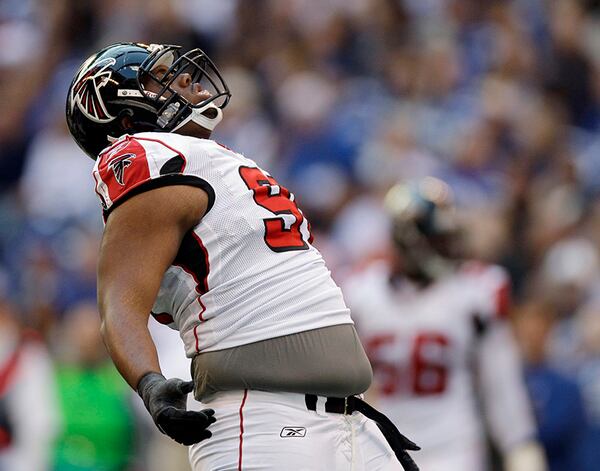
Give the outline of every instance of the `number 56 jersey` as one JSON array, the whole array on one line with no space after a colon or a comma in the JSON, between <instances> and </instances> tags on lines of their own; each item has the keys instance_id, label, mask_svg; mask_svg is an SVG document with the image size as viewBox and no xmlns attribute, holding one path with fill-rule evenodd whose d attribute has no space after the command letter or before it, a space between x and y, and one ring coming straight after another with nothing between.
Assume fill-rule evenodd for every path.
<instances>
[{"instance_id":1,"label":"number 56 jersey","mask_svg":"<svg viewBox=\"0 0 600 471\"><path fill-rule=\"evenodd\" d=\"M533 437L535 430L528 399L521 375L520 362L505 317L508 305L508 277L501 267L469 262L454 272L424 288L419 288L406 279L392 285L390 268L382 261L351 277L344 286L347 300L361 338L373 367L378 406L401 429L421 446L419 462L423 469L453 469L485 470L485 429L489 431L496 446L503 453ZM482 419L483 411L487 420Z\"/></svg>"},{"instance_id":2,"label":"number 56 jersey","mask_svg":"<svg viewBox=\"0 0 600 471\"><path fill-rule=\"evenodd\" d=\"M139 193L168 185L189 185L201 187L209 197L208 209L199 224L186 234L173 263L165 273L152 313L157 320L180 331L188 358L200 352L219 350L267 339L333 325L352 323L348 309L319 252L312 245L309 224L297 205L292 194L251 160L212 141L174 134L150 132L123 137L99 154L93 173L106 220L117 206Z\"/></svg>"}]
</instances>

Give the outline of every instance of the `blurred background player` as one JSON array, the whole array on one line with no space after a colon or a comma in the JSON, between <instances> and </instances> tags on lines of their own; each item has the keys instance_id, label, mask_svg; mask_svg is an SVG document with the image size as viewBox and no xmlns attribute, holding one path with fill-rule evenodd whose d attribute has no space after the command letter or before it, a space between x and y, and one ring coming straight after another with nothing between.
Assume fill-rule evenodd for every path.
<instances>
[{"instance_id":1,"label":"blurred background player","mask_svg":"<svg viewBox=\"0 0 600 471\"><path fill-rule=\"evenodd\" d=\"M26 330L19 321L15 304L10 298L6 278L0 272L0 469L14 471L48 471L52 469L51 464L52 448L58 425L52 363L46 347L38 336Z\"/></svg>"},{"instance_id":2,"label":"blurred background player","mask_svg":"<svg viewBox=\"0 0 600 471\"><path fill-rule=\"evenodd\" d=\"M501 267L461 259L459 225L450 187L439 179L428 177L414 182L395 185L385 196L385 208L391 219L394 252L388 261L375 262L349 278L345 286L345 292L374 370L374 389L378 404L398 426L406 429L423 444L421 467L427 471L488 470L486 429L503 458L504 469L514 471L541 471L546 469L543 453L536 441L536 431L516 349L507 321L510 286L506 272ZM481 418L480 402L485 414L485 425Z\"/></svg>"}]
</instances>

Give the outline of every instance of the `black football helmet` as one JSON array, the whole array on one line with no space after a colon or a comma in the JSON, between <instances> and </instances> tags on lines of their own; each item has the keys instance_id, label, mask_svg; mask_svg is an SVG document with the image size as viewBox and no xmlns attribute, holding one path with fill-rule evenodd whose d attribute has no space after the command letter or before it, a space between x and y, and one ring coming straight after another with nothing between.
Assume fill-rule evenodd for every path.
<instances>
[{"instance_id":1,"label":"black football helmet","mask_svg":"<svg viewBox=\"0 0 600 471\"><path fill-rule=\"evenodd\" d=\"M80 147L95 160L101 150L123 134L150 131L174 132L188 122L193 121L205 128L212 131L222 118L222 109L229 103L230 91L218 69L201 49L193 49L182 55L180 46L134 43L119 43L107 47L89 57L80 68L70 86L66 106L66 118L69 130ZM193 83L198 83L212 95L199 104L193 104L173 90L171 84L183 73L189 74ZM154 80L160 90L156 93L145 89L144 84ZM159 77L152 72L158 65L164 65L168 70ZM133 126L125 129L122 122L126 115Z\"/></svg>"},{"instance_id":2,"label":"black football helmet","mask_svg":"<svg viewBox=\"0 0 600 471\"><path fill-rule=\"evenodd\" d=\"M433 177L427 177L419 181L395 184L385 196L384 206L392 221L392 237L400 256L403 272L410 277L428 283L444 275L453 269L460 254L460 232L451 188L445 182Z\"/></svg>"}]
</instances>

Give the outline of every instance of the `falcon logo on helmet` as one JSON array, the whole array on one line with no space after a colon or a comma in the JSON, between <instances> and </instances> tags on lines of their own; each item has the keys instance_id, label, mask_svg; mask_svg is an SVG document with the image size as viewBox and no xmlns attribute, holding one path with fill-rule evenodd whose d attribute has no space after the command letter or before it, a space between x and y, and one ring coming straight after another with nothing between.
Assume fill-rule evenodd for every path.
<instances>
[{"instance_id":1,"label":"falcon logo on helmet","mask_svg":"<svg viewBox=\"0 0 600 471\"><path fill-rule=\"evenodd\" d=\"M114 159L108 164L109 168L113 171L116 181L122 186L124 186L124 170L132 164L132 159L136 157L136 155L132 153L128 153L120 156Z\"/></svg>"},{"instance_id":2,"label":"falcon logo on helmet","mask_svg":"<svg viewBox=\"0 0 600 471\"><path fill-rule=\"evenodd\" d=\"M104 123L112 121L115 117L109 114L103 101L99 90L108 83L111 78L112 72L108 69L115 64L116 60L113 58L107 58L92 64L89 68L84 68L71 89L71 109L77 106L82 113L88 118L98 123Z\"/></svg>"}]
</instances>

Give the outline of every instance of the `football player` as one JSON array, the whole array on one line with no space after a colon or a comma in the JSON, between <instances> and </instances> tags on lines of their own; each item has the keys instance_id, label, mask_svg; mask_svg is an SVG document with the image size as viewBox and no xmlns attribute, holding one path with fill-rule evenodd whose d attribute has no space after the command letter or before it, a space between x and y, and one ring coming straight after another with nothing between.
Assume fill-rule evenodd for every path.
<instances>
[{"instance_id":1,"label":"football player","mask_svg":"<svg viewBox=\"0 0 600 471\"><path fill-rule=\"evenodd\" d=\"M189 446L193 470L293 469L298 470L377 470L418 469L406 451L419 448L400 434L390 421L358 397L371 384L371 369L338 286L333 281L320 253L313 247L309 224L291 193L253 161L209 139L212 131L221 119L231 96L226 82L213 62L199 48L183 53L178 46L119 43L95 53L78 69L67 98L67 123L76 142L95 162L93 173L106 224L99 258L98 293L105 343L120 373L139 393L160 431ZM151 311L157 320L178 330L192 364L193 383L163 377L147 324ZM196 412L185 410L185 398L194 386L195 397L211 407Z\"/></svg>"},{"instance_id":2,"label":"football player","mask_svg":"<svg viewBox=\"0 0 600 471\"><path fill-rule=\"evenodd\" d=\"M59 426L58 399L55 393L55 382L53 365L47 349L37 336L25 330L19 321L19 313L4 291L2 280L2 273L0 273L0 469L14 471L49 470L53 447Z\"/></svg>"},{"instance_id":3,"label":"football player","mask_svg":"<svg viewBox=\"0 0 600 471\"><path fill-rule=\"evenodd\" d=\"M460 259L459 230L450 188L440 180L430 177L419 181L395 185L386 195L384 206L390 217L395 251L390 262L379 261L349 278L344 291L374 370L374 388L379 406L395 423L415 436L423 447L419 464L428 471L486 470L486 428L504 458L505 470L533 471L545 469L544 458L535 439L535 429L521 374L520 365L506 317L509 309L509 279L502 267ZM479 399L488 423L482 421Z\"/></svg>"}]
</instances>

